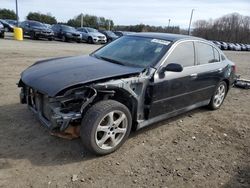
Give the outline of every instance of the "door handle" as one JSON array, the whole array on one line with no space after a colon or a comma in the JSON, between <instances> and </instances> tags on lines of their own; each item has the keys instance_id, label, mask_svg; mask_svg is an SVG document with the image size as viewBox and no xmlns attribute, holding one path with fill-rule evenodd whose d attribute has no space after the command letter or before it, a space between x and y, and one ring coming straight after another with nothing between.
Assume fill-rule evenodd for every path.
<instances>
[{"instance_id":1,"label":"door handle","mask_svg":"<svg viewBox=\"0 0 250 188\"><path fill-rule=\"evenodd\" d=\"M190 75L191 77L195 78L199 75L196 73L194 73Z\"/></svg>"}]
</instances>

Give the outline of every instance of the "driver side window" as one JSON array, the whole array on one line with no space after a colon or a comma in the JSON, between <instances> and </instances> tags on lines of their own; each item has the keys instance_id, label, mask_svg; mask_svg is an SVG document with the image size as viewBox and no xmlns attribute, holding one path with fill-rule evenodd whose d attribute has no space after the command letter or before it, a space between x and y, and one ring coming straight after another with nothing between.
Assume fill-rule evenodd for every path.
<instances>
[{"instance_id":1,"label":"driver side window","mask_svg":"<svg viewBox=\"0 0 250 188\"><path fill-rule=\"evenodd\" d=\"M194 43L190 41L191 42L187 41L189 42L183 42L177 45L171 53L167 59L165 64L168 65L166 64L174 63L182 65L183 67L194 66L195 64L194 44Z\"/></svg>"}]
</instances>

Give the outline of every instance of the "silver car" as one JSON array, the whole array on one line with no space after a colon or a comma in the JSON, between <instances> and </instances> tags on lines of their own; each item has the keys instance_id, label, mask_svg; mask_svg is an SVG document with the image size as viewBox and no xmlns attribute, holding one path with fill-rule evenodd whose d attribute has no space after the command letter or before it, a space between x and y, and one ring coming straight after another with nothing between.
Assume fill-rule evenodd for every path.
<instances>
[{"instance_id":1,"label":"silver car","mask_svg":"<svg viewBox=\"0 0 250 188\"><path fill-rule=\"evenodd\" d=\"M91 44L96 43L101 43L103 44L107 42L107 39L105 35L99 32L98 31L98 30L92 28L86 27L81 27L83 28L78 28L77 31L79 31L82 35L82 40L83 40Z\"/></svg>"}]
</instances>

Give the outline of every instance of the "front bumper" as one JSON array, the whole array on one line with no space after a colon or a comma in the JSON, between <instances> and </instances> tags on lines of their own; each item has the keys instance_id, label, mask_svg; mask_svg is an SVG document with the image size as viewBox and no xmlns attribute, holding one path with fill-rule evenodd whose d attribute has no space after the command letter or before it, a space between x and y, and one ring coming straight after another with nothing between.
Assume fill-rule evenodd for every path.
<instances>
[{"instance_id":1,"label":"front bumper","mask_svg":"<svg viewBox=\"0 0 250 188\"><path fill-rule=\"evenodd\" d=\"M35 35L40 38L53 38L54 36L54 34L50 32L35 32Z\"/></svg>"},{"instance_id":2,"label":"front bumper","mask_svg":"<svg viewBox=\"0 0 250 188\"><path fill-rule=\"evenodd\" d=\"M107 43L107 39L106 38L102 38L94 37L93 40L94 43L99 43L103 44Z\"/></svg>"},{"instance_id":3,"label":"front bumper","mask_svg":"<svg viewBox=\"0 0 250 188\"><path fill-rule=\"evenodd\" d=\"M20 102L23 103L27 103L28 107L37 117L41 122L43 126L50 130L55 130L57 129L61 131L65 130L69 125L70 123L75 121L76 120L81 119L82 115L80 112L73 112L65 113L61 112L61 108L52 104L49 103L49 99L48 96L42 94L36 91L31 88L26 87L26 89L22 88L20 94Z\"/></svg>"}]
</instances>

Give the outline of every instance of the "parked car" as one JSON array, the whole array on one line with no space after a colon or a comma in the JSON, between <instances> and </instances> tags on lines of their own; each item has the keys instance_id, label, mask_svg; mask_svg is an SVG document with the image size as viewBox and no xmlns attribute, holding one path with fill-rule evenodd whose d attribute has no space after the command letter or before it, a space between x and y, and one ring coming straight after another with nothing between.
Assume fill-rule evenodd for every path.
<instances>
[{"instance_id":1,"label":"parked car","mask_svg":"<svg viewBox=\"0 0 250 188\"><path fill-rule=\"evenodd\" d=\"M247 51L247 46L244 44L239 44L241 47L241 51Z\"/></svg>"},{"instance_id":2,"label":"parked car","mask_svg":"<svg viewBox=\"0 0 250 188\"><path fill-rule=\"evenodd\" d=\"M216 41L211 41L220 49L222 49L222 44L220 42Z\"/></svg>"},{"instance_id":3,"label":"parked car","mask_svg":"<svg viewBox=\"0 0 250 188\"><path fill-rule=\"evenodd\" d=\"M52 29L54 33L55 37L56 38L62 40L63 42L74 41L80 43L81 41L81 33L79 32L73 27L66 25L60 24L56 24L52 26Z\"/></svg>"},{"instance_id":4,"label":"parked car","mask_svg":"<svg viewBox=\"0 0 250 188\"><path fill-rule=\"evenodd\" d=\"M81 27L83 28L78 28L77 31L79 31L82 35L82 40L83 40L89 43L90 44L97 43L101 43L105 44L107 41L107 39L105 35L101 33L97 30L93 28L85 27Z\"/></svg>"},{"instance_id":5,"label":"parked car","mask_svg":"<svg viewBox=\"0 0 250 188\"><path fill-rule=\"evenodd\" d=\"M99 32L105 35L107 39L107 42L111 42L117 39L118 38L120 38L116 35L114 35L116 34L111 31L107 30L99 30Z\"/></svg>"},{"instance_id":6,"label":"parked car","mask_svg":"<svg viewBox=\"0 0 250 188\"><path fill-rule=\"evenodd\" d=\"M45 25L40 22L36 21L26 20L28 21L23 21L20 25L20 26L23 30L23 35L27 35L30 36L31 39L36 40L41 38L51 40L55 39L54 38L54 34L52 30L47 28Z\"/></svg>"},{"instance_id":7,"label":"parked car","mask_svg":"<svg viewBox=\"0 0 250 188\"><path fill-rule=\"evenodd\" d=\"M236 50L236 45L233 43L228 43L228 49L231 50Z\"/></svg>"},{"instance_id":8,"label":"parked car","mask_svg":"<svg viewBox=\"0 0 250 188\"><path fill-rule=\"evenodd\" d=\"M235 47L236 52L237 51L241 51L241 45L238 43L234 43Z\"/></svg>"},{"instance_id":9,"label":"parked car","mask_svg":"<svg viewBox=\"0 0 250 188\"><path fill-rule=\"evenodd\" d=\"M235 64L229 60L217 46L205 40L190 36L158 33L140 33L122 37L110 43L89 55L61 58L39 61L22 72L18 86L21 87L20 99L22 103L27 103L29 108L37 115L43 125L51 131L63 132L70 127L75 128L80 125L79 133L85 147L90 151L98 155L104 155L115 151L123 144L128 137L132 127L137 130L149 125L202 106L208 106L212 111L220 108L235 79Z\"/></svg>"},{"instance_id":10,"label":"parked car","mask_svg":"<svg viewBox=\"0 0 250 188\"><path fill-rule=\"evenodd\" d=\"M135 34L135 32L125 31L114 31L115 34L119 37L132 34Z\"/></svg>"},{"instance_id":11,"label":"parked car","mask_svg":"<svg viewBox=\"0 0 250 188\"><path fill-rule=\"evenodd\" d=\"M246 44L247 51L250 51L250 44Z\"/></svg>"},{"instance_id":12,"label":"parked car","mask_svg":"<svg viewBox=\"0 0 250 188\"><path fill-rule=\"evenodd\" d=\"M0 19L0 23L4 26L6 32L13 32L14 30L14 26L5 21L6 20Z\"/></svg>"},{"instance_id":13,"label":"parked car","mask_svg":"<svg viewBox=\"0 0 250 188\"><path fill-rule=\"evenodd\" d=\"M5 34L5 30L3 25L0 23L0 38L4 38Z\"/></svg>"},{"instance_id":14,"label":"parked car","mask_svg":"<svg viewBox=\"0 0 250 188\"><path fill-rule=\"evenodd\" d=\"M222 51L223 50L228 50L228 44L226 42L220 41Z\"/></svg>"}]
</instances>

